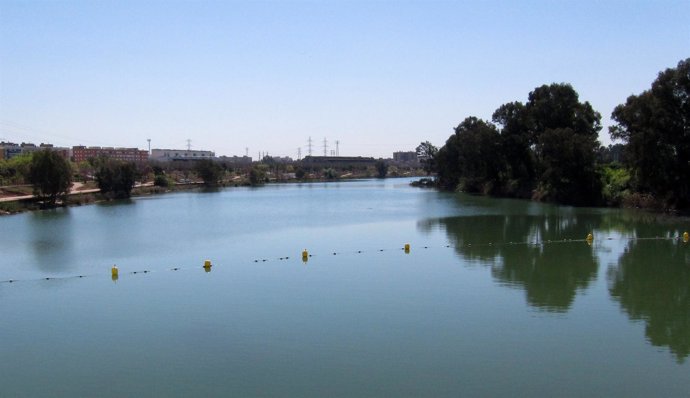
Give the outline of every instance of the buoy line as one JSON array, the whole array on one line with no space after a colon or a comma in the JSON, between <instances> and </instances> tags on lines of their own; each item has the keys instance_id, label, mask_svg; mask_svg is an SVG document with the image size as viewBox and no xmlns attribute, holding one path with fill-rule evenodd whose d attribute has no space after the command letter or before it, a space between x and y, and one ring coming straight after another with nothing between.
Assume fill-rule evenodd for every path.
<instances>
[{"instance_id":1,"label":"buoy line","mask_svg":"<svg viewBox=\"0 0 690 398\"><path fill-rule=\"evenodd\" d=\"M406 254L410 254L413 248L421 250L448 248L458 249L467 248L513 246L520 245L540 247L553 244L578 243L584 242L591 246L596 243L591 233L584 239L572 239L512 242L465 243L458 245L447 244L442 246L422 246L412 247L408 242L402 247L391 249L382 248L378 249L347 251L336 251L317 254L316 257L321 257L343 255L353 255L377 253L392 251L398 252L402 251ZM101 276L101 273L93 273L67 276L55 276L21 279L14 279L0 280L0 284L12 284L22 282L79 279ZM614 240L627 241L677 240L687 244L690 239L687 232L680 236L666 237L659 236L651 237L622 237L618 239L610 237L605 238L600 241L610 241ZM201 268L210 273L213 265L210 260L205 260L202 266L184 267L175 267L159 270L150 270L146 269L130 271L123 273L130 275L147 274L156 272L188 270ZM250 261L254 263L261 263L290 260L290 255L276 258L258 258ZM306 263L316 256L305 249L301 252L302 263ZM120 274L120 269L114 264L111 268L111 277L113 281L118 281Z\"/></svg>"}]
</instances>

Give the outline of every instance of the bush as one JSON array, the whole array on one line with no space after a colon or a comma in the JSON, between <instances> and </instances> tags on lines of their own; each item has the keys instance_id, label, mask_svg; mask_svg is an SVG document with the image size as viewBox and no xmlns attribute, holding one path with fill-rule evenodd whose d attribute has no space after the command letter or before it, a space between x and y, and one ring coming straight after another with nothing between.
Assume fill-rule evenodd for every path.
<instances>
[{"instance_id":1,"label":"bush","mask_svg":"<svg viewBox=\"0 0 690 398\"><path fill-rule=\"evenodd\" d=\"M155 176L154 181L154 186L163 187L169 187L171 184L170 180L166 176L162 174L159 174Z\"/></svg>"}]
</instances>

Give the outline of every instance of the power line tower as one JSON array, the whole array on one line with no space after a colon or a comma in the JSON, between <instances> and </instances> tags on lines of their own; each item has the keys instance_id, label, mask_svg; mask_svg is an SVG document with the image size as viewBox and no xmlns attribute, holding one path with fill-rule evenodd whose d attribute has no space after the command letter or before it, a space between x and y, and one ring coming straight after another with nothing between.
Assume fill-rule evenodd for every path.
<instances>
[{"instance_id":1,"label":"power line tower","mask_svg":"<svg viewBox=\"0 0 690 398\"><path fill-rule=\"evenodd\" d=\"M187 151L191 151L191 139L187 139L186 142L187 140Z\"/></svg>"},{"instance_id":2,"label":"power line tower","mask_svg":"<svg viewBox=\"0 0 690 398\"><path fill-rule=\"evenodd\" d=\"M335 156L339 157L339 140L337 140L335 141L336 145Z\"/></svg>"},{"instance_id":3,"label":"power line tower","mask_svg":"<svg viewBox=\"0 0 690 398\"><path fill-rule=\"evenodd\" d=\"M308 155L311 156L312 156L312 140L311 136L309 136L308 141Z\"/></svg>"},{"instance_id":4,"label":"power line tower","mask_svg":"<svg viewBox=\"0 0 690 398\"><path fill-rule=\"evenodd\" d=\"M248 157L249 152L249 148L247 147L245 147L245 157Z\"/></svg>"},{"instance_id":5,"label":"power line tower","mask_svg":"<svg viewBox=\"0 0 690 398\"><path fill-rule=\"evenodd\" d=\"M328 151L327 153L328 147L327 139L324 137L323 145L324 151L324 156L328 156Z\"/></svg>"},{"instance_id":6,"label":"power line tower","mask_svg":"<svg viewBox=\"0 0 690 398\"><path fill-rule=\"evenodd\" d=\"M301 160L301 149L299 146L297 149L297 159L300 160Z\"/></svg>"},{"instance_id":7,"label":"power line tower","mask_svg":"<svg viewBox=\"0 0 690 398\"><path fill-rule=\"evenodd\" d=\"M150 155L151 153L151 139L149 138L147 139L148 143L148 151Z\"/></svg>"}]
</instances>

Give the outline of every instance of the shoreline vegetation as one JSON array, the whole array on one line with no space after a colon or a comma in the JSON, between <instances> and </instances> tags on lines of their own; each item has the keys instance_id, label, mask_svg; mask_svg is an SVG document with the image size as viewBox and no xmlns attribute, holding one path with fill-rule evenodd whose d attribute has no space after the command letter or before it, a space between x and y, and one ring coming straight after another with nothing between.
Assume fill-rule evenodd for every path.
<instances>
[{"instance_id":1,"label":"shoreline vegetation","mask_svg":"<svg viewBox=\"0 0 690 398\"><path fill-rule=\"evenodd\" d=\"M669 213L687 213L690 208L690 98L690 58L678 62L677 68L669 68L659 73L649 89L638 95L631 95L613 110L611 117L615 124L609 128L609 135L615 143L604 148L598 139L601 128L601 115L587 102L581 102L575 89L568 83L554 83L538 87L529 93L527 102L511 102L499 106L489 121L470 116L463 120L441 148L437 149L425 141L417 149L425 168L436 173L436 179L420 181L417 186L434 186L442 190L509 198L527 199L573 206L638 208Z\"/></svg>"}]
</instances>

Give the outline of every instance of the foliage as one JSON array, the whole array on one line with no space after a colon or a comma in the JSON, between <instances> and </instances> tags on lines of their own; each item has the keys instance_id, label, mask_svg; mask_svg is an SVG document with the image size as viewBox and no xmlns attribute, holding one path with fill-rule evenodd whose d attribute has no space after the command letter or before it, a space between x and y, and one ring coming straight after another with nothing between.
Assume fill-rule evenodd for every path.
<instances>
[{"instance_id":1,"label":"foliage","mask_svg":"<svg viewBox=\"0 0 690 398\"><path fill-rule=\"evenodd\" d=\"M439 149L427 141L421 143L417 146L416 151L417 156L423 166L423 168L428 175L435 171L436 167L435 159Z\"/></svg>"},{"instance_id":2,"label":"foliage","mask_svg":"<svg viewBox=\"0 0 690 398\"><path fill-rule=\"evenodd\" d=\"M104 195L116 198L126 198L131 196L131 192L134 186L137 175L136 164L129 162L124 162L107 159L101 159L95 175L99 188Z\"/></svg>"},{"instance_id":3,"label":"foliage","mask_svg":"<svg viewBox=\"0 0 690 398\"><path fill-rule=\"evenodd\" d=\"M299 169L298 167L296 171L295 172L295 177L298 179L302 179L305 177L306 173L301 167Z\"/></svg>"},{"instance_id":4,"label":"foliage","mask_svg":"<svg viewBox=\"0 0 690 398\"><path fill-rule=\"evenodd\" d=\"M624 168L608 166L605 166L602 171L602 192L603 198L607 205L616 206L623 204L630 193L630 183L630 174L628 170Z\"/></svg>"},{"instance_id":5,"label":"foliage","mask_svg":"<svg viewBox=\"0 0 690 398\"><path fill-rule=\"evenodd\" d=\"M164 187L168 187L172 184L170 180L166 175L162 174L156 174L154 178L154 186Z\"/></svg>"},{"instance_id":6,"label":"foliage","mask_svg":"<svg viewBox=\"0 0 690 398\"><path fill-rule=\"evenodd\" d=\"M632 184L636 191L650 194L670 206L681 208L690 208L690 58L678 62L677 68L670 68L660 73L649 89L640 94L628 97L626 103L617 106L611 116L618 124L610 128L611 138L620 139L625 143L625 164L630 168Z\"/></svg>"},{"instance_id":7,"label":"foliage","mask_svg":"<svg viewBox=\"0 0 690 398\"><path fill-rule=\"evenodd\" d=\"M438 164L445 166L438 169L439 185L447 189L458 189L468 192L484 192L492 189L486 186L498 182L501 171L501 161L499 147L499 133L494 125L473 117L468 117L455 128L455 134L450 137L438 153Z\"/></svg>"},{"instance_id":8,"label":"foliage","mask_svg":"<svg viewBox=\"0 0 690 398\"><path fill-rule=\"evenodd\" d=\"M324 179L325 178L331 180L333 180L337 178L337 174L335 170L331 168L327 168L323 170Z\"/></svg>"},{"instance_id":9,"label":"foliage","mask_svg":"<svg viewBox=\"0 0 690 398\"><path fill-rule=\"evenodd\" d=\"M197 174L203 181L205 185L213 186L219 184L222 179L225 172L222 166L212 160L208 159L196 161L195 170Z\"/></svg>"},{"instance_id":10,"label":"foliage","mask_svg":"<svg viewBox=\"0 0 690 398\"><path fill-rule=\"evenodd\" d=\"M256 165L251 168L249 174L249 181L251 185L257 185L265 183L267 180L266 174L267 168L265 165Z\"/></svg>"},{"instance_id":11,"label":"foliage","mask_svg":"<svg viewBox=\"0 0 690 398\"><path fill-rule=\"evenodd\" d=\"M569 84L550 84L535 88L529 95L527 103L513 102L502 105L494 112L492 119L495 124L470 116L459 124L435 157L439 186L445 189L459 189L463 191L521 197L530 197L534 191L538 198L576 205L595 204L599 202L601 193L601 180L596 168L596 156L599 145L597 140L601 117L588 102L581 103L575 90Z\"/></svg>"},{"instance_id":12,"label":"foliage","mask_svg":"<svg viewBox=\"0 0 690 398\"><path fill-rule=\"evenodd\" d=\"M25 155L17 156L7 159L0 160L0 185L16 185L25 183L28 176L32 157L29 153Z\"/></svg>"},{"instance_id":13,"label":"foliage","mask_svg":"<svg viewBox=\"0 0 690 398\"><path fill-rule=\"evenodd\" d=\"M388 172L388 165L385 161L381 160L377 160L375 164L376 173L378 178L385 178Z\"/></svg>"},{"instance_id":14,"label":"foliage","mask_svg":"<svg viewBox=\"0 0 690 398\"><path fill-rule=\"evenodd\" d=\"M59 197L65 197L69 192L72 180L72 173L71 164L57 152L46 150L33 153L31 160L28 176L28 180L33 186L34 194L52 206L54 205Z\"/></svg>"}]
</instances>

